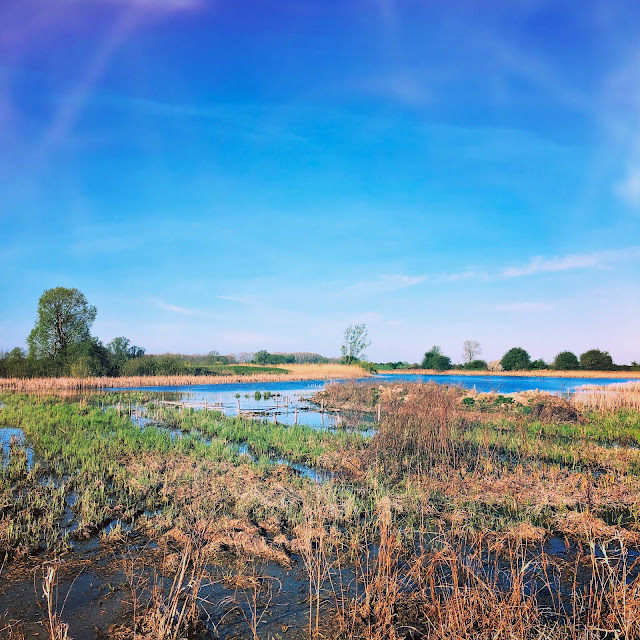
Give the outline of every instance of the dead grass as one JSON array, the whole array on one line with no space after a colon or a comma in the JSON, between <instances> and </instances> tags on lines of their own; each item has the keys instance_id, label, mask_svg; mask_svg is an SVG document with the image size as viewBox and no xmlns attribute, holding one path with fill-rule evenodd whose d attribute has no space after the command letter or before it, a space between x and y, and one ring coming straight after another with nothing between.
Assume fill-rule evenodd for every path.
<instances>
[{"instance_id":1,"label":"dead grass","mask_svg":"<svg viewBox=\"0 0 640 640\"><path fill-rule=\"evenodd\" d=\"M179 376L142 376L67 378L36 378L30 379L8 378L0 378L0 390L23 392L47 393L58 390L78 391L105 388L128 388L158 386L181 386L223 384L246 382L274 382L317 379L350 379L367 377L371 375L359 367L336 364L292 364L273 366L283 370L283 374L225 375Z\"/></svg>"},{"instance_id":2,"label":"dead grass","mask_svg":"<svg viewBox=\"0 0 640 640\"><path fill-rule=\"evenodd\" d=\"M584 409L600 411L615 411L621 409L627 409L640 410L640 382L629 382L627 383L620 383L603 386L593 385L586 385L576 390L572 397L572 402L576 405Z\"/></svg>"}]
</instances>

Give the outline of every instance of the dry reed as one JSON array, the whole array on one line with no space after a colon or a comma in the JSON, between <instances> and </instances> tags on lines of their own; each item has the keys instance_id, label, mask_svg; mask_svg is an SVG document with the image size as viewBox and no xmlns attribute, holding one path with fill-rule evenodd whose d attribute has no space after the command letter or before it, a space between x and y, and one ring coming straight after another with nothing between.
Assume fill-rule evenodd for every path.
<instances>
[{"instance_id":1,"label":"dry reed","mask_svg":"<svg viewBox=\"0 0 640 640\"><path fill-rule=\"evenodd\" d=\"M336 364L295 364L273 367L282 369L283 373L279 374L215 375L190 376L186 375L105 377L73 378L34 378L30 379L10 378L0 378L0 390L23 392L45 393L58 390L81 391L93 389L150 387L159 386L178 386L209 385L248 382L279 382L300 380L361 378L370 376L361 367Z\"/></svg>"},{"instance_id":2,"label":"dry reed","mask_svg":"<svg viewBox=\"0 0 640 640\"><path fill-rule=\"evenodd\" d=\"M615 411L621 409L629 409L640 410L640 382L630 382L628 383L617 383L605 386L591 385L586 385L576 390L572 397L573 403L586 409L601 411Z\"/></svg>"}]
</instances>

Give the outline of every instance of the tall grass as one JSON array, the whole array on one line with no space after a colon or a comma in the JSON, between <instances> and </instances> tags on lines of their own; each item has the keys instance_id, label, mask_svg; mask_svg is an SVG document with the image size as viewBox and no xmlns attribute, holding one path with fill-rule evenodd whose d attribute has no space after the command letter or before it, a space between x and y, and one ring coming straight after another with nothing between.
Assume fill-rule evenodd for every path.
<instances>
[{"instance_id":1,"label":"tall grass","mask_svg":"<svg viewBox=\"0 0 640 640\"><path fill-rule=\"evenodd\" d=\"M640 410L640 382L631 382L604 386L592 385L586 385L576 390L572 397L573 402L580 407L598 411L615 411L621 409L629 409Z\"/></svg>"},{"instance_id":2,"label":"tall grass","mask_svg":"<svg viewBox=\"0 0 640 640\"><path fill-rule=\"evenodd\" d=\"M444 463L455 468L459 463L460 448L463 443L462 433L466 426L465 418L459 402L460 390L431 383L426 385L409 385L407 395L394 397L385 403L381 421L378 425L378 431L373 440L370 452L384 467L385 471L403 475L423 473L437 463Z\"/></svg>"},{"instance_id":3,"label":"tall grass","mask_svg":"<svg viewBox=\"0 0 640 640\"><path fill-rule=\"evenodd\" d=\"M292 364L274 366L275 369L281 369L283 373L273 374L258 373L254 375L208 375L194 376L178 375L69 378L34 378L30 379L10 378L0 378L0 390L43 393L59 390L78 391L105 388L128 388L158 386L182 386L224 384L246 382L279 382L297 380L363 378L370 375L360 367L336 364Z\"/></svg>"}]
</instances>

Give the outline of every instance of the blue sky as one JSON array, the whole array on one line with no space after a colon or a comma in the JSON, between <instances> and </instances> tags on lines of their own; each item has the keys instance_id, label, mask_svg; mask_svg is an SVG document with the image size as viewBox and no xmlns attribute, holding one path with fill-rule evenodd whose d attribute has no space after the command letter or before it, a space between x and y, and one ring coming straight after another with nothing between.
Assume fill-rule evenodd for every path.
<instances>
[{"instance_id":1,"label":"blue sky","mask_svg":"<svg viewBox=\"0 0 640 640\"><path fill-rule=\"evenodd\" d=\"M479 339L486 359L499 358L510 346L523 345L535 357L551 358L560 350L608 349L619 363L640 360L640 9L635 2L432 2L405 0L309 0L273 2L182 0L25 0L0 6L0 350L23 344L34 321L38 295L52 286L78 287L99 310L93 332L106 342L122 334L153 352L298 351L337 354L347 324L366 321L373 344L368 353L373 360L418 360L434 343L458 360L464 339Z\"/></svg>"}]
</instances>

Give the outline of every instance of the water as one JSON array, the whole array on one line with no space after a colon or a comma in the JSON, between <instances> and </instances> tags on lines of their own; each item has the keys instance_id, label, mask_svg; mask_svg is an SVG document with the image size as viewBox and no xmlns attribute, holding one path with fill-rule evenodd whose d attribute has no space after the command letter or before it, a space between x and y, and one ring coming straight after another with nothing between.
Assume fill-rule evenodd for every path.
<instances>
[{"instance_id":1,"label":"water","mask_svg":"<svg viewBox=\"0 0 640 640\"><path fill-rule=\"evenodd\" d=\"M216 409L228 415L237 415L239 401L241 414L250 417L261 418L289 425L296 423L320 429L338 428L345 418L345 414L338 412L320 411L318 406L311 403L310 398L318 391L322 390L331 382L345 382L341 381L309 380L298 381L232 383L182 386L138 387L131 389L114 389L110 391L125 391L129 390L155 392L162 398L162 394L171 394L172 401L177 395L188 406L203 408L205 401L208 407ZM537 390L558 394L566 394L585 384L606 385L627 382L632 379L528 376L447 375L383 374L355 380L361 382L376 383L432 382L457 386L482 392L512 393L530 390ZM271 397L264 399L264 391L271 393ZM256 398L256 392L260 392L260 399Z\"/></svg>"},{"instance_id":2,"label":"water","mask_svg":"<svg viewBox=\"0 0 640 640\"><path fill-rule=\"evenodd\" d=\"M21 448L25 446L25 438L23 430L19 428L4 427L0 427L0 448L4 454L0 457L4 460L5 467L8 463L10 454L10 444L13 437L17 443ZM30 470L33 466L34 453L31 447L26 446L27 459L27 470Z\"/></svg>"},{"instance_id":3,"label":"water","mask_svg":"<svg viewBox=\"0 0 640 640\"><path fill-rule=\"evenodd\" d=\"M171 393L173 402L176 393L180 394L180 399L185 402L185 407L194 406L202 409L206 400L208 408L218 410L228 415L237 415L239 401L241 415L252 418L261 418L287 425L299 424L321 429L336 428L345 417L338 412L328 411L322 412L308 400L317 392L325 388L326 380L313 380L311 381L293 381L264 383L252 382L243 383L152 387L139 387L132 389L114 389L109 391L148 391L156 393L158 398L162 400L164 393ZM266 391L271 395L267 398L263 397ZM256 398L256 392L260 392L260 397Z\"/></svg>"},{"instance_id":4,"label":"water","mask_svg":"<svg viewBox=\"0 0 640 640\"><path fill-rule=\"evenodd\" d=\"M557 394L564 394L569 393L584 385L606 385L633 381L635 379L609 378L597 378L528 376L446 375L390 374L379 374L374 378L386 382L433 382L457 386L468 389L475 389L479 392L493 392L505 394L533 390L537 390Z\"/></svg>"},{"instance_id":5,"label":"water","mask_svg":"<svg viewBox=\"0 0 640 640\"><path fill-rule=\"evenodd\" d=\"M295 463L281 457L267 457L272 465L284 465L292 469L301 476L318 483L322 483L329 480L334 476L331 472L320 469L316 469L301 463ZM242 443L236 446L240 454L249 456L254 462L258 462L258 457L252 454L246 443Z\"/></svg>"}]
</instances>

